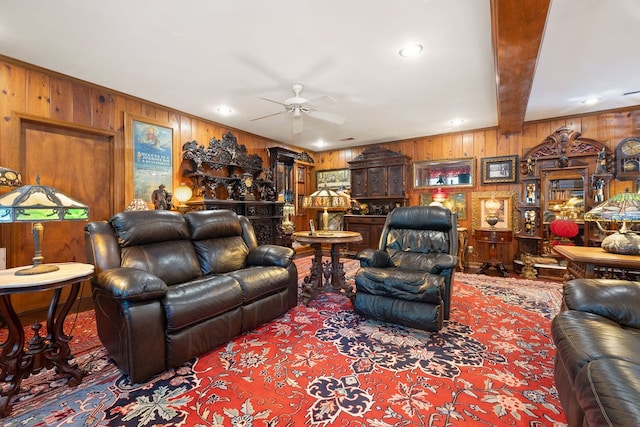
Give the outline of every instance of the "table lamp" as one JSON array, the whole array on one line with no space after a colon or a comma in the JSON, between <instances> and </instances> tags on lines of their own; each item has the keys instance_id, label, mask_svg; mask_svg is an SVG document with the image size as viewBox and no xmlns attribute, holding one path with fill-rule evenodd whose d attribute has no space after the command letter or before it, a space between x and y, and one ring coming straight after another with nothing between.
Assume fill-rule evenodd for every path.
<instances>
[{"instance_id":1,"label":"table lamp","mask_svg":"<svg viewBox=\"0 0 640 427\"><path fill-rule=\"evenodd\" d=\"M149 207L144 199L140 198L133 198L128 205L125 210L128 211L150 210Z\"/></svg>"},{"instance_id":2,"label":"table lamp","mask_svg":"<svg viewBox=\"0 0 640 427\"><path fill-rule=\"evenodd\" d=\"M25 222L33 223L34 254L32 267L16 271L15 275L31 275L52 272L59 269L57 265L43 264L44 259L41 249L41 243L43 235L43 229L42 222L49 221L89 220L89 207L61 193L52 187L40 186L40 176L36 177L36 185L24 185L0 197L0 223Z\"/></svg>"},{"instance_id":3,"label":"table lamp","mask_svg":"<svg viewBox=\"0 0 640 427\"><path fill-rule=\"evenodd\" d=\"M185 203L190 200L193 194L193 190L184 183L181 183L175 190L173 196L178 202L177 209L181 212L185 212L190 209Z\"/></svg>"},{"instance_id":4,"label":"table lamp","mask_svg":"<svg viewBox=\"0 0 640 427\"><path fill-rule=\"evenodd\" d=\"M640 193L630 193L628 187L624 193L619 193L602 203L592 209L584 215L584 220L596 222L599 229L605 233L612 233L603 240L601 244L602 249L608 252L620 254L633 255L640 254L640 237L629 228L629 223L640 223ZM600 222L622 222L620 229L615 232L603 228Z\"/></svg>"},{"instance_id":5,"label":"table lamp","mask_svg":"<svg viewBox=\"0 0 640 427\"><path fill-rule=\"evenodd\" d=\"M348 208L346 199L334 191L325 187L316 191L303 199L303 207L311 209L323 209L322 219L323 223L322 231L328 231L328 226L329 218L328 209L340 209L344 210Z\"/></svg>"},{"instance_id":6,"label":"table lamp","mask_svg":"<svg viewBox=\"0 0 640 427\"><path fill-rule=\"evenodd\" d=\"M487 214L485 220L490 226L490 228L495 228L495 225L499 222L499 218L498 213L501 207L501 205L499 201L495 199L494 195L492 194L491 198L485 201L484 203Z\"/></svg>"}]
</instances>

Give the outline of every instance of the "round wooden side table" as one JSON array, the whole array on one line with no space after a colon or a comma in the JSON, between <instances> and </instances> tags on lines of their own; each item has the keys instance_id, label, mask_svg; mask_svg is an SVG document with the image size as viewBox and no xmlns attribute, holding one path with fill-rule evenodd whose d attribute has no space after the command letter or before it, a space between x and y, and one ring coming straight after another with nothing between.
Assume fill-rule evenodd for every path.
<instances>
[{"instance_id":1,"label":"round wooden side table","mask_svg":"<svg viewBox=\"0 0 640 427\"><path fill-rule=\"evenodd\" d=\"M308 231L293 232L295 240L304 244L310 244L314 251L314 257L310 271L310 275L306 276L303 281L301 297L302 301L306 304L317 295L324 291L330 291L343 294L353 300L355 295L352 288L346 284L343 263L340 262L340 248L347 243L359 242L363 240L361 233L350 231L322 231L312 234ZM323 257L322 248L323 243L331 245L330 253L331 257L331 261L322 262Z\"/></svg>"},{"instance_id":2,"label":"round wooden side table","mask_svg":"<svg viewBox=\"0 0 640 427\"><path fill-rule=\"evenodd\" d=\"M28 275L15 275L16 271L26 267L19 267L7 270L0 270L0 314L7 324L8 334L7 340L0 344L0 380L10 384L0 390L0 417L6 417L11 412L10 403L11 397L19 392L21 381L33 373L54 367L60 372L70 375L72 379L68 382L68 386L77 386L82 380L84 373L77 365L68 363L73 358L68 344L71 338L63 330L64 322L78 295L81 283L91 278L94 271L94 265L79 263L58 263L59 270L47 273ZM46 337L40 334L41 325L37 321L32 327L33 337L26 343L24 329L12 305L11 296L16 294L47 291L54 290L46 319ZM70 292L62 307L58 310L62 289L70 285Z\"/></svg>"}]
</instances>

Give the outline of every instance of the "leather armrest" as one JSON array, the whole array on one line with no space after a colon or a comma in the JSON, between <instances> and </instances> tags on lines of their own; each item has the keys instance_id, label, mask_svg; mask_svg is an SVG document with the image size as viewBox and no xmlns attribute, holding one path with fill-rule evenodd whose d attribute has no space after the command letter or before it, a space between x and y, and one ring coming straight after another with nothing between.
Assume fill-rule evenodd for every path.
<instances>
[{"instance_id":1,"label":"leather armrest","mask_svg":"<svg viewBox=\"0 0 640 427\"><path fill-rule=\"evenodd\" d=\"M101 272L97 276L93 285L111 296L115 299L131 301L142 301L158 299L162 297L166 294L168 287L161 279L151 273L143 270L132 268L123 268L119 267Z\"/></svg>"},{"instance_id":2,"label":"leather armrest","mask_svg":"<svg viewBox=\"0 0 640 427\"><path fill-rule=\"evenodd\" d=\"M576 310L593 313L610 319L621 325L634 328L640 328L640 282L609 279L575 279L563 284L564 303L567 309Z\"/></svg>"},{"instance_id":3,"label":"leather armrest","mask_svg":"<svg viewBox=\"0 0 640 427\"><path fill-rule=\"evenodd\" d=\"M368 248L362 250L356 254L356 259L360 260L360 267L371 267L384 268L389 266L391 262L389 255L386 251L378 250Z\"/></svg>"},{"instance_id":4,"label":"leather armrest","mask_svg":"<svg viewBox=\"0 0 640 427\"><path fill-rule=\"evenodd\" d=\"M276 266L286 268L292 263L295 256L295 250L282 246L267 244L259 246L249 252L246 261L248 266Z\"/></svg>"},{"instance_id":5,"label":"leather armrest","mask_svg":"<svg viewBox=\"0 0 640 427\"><path fill-rule=\"evenodd\" d=\"M433 261L434 263L432 267L430 272L434 274L440 274L442 271L455 268L457 261L457 256L453 256L449 254L443 254L439 254L435 256Z\"/></svg>"}]
</instances>

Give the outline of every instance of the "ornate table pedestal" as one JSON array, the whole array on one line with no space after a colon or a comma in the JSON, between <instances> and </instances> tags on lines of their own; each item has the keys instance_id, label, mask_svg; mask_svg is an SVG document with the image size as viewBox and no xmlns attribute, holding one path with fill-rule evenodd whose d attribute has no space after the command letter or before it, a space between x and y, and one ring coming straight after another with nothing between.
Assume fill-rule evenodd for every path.
<instances>
[{"instance_id":1,"label":"ornate table pedestal","mask_svg":"<svg viewBox=\"0 0 640 427\"><path fill-rule=\"evenodd\" d=\"M343 263L340 262L340 250L342 246L348 243L359 242L363 239L359 232L343 231L335 231L317 232L311 235L309 231L294 232L295 241L305 244L310 244L314 251L314 257L309 275L304 278L301 296L302 301L306 304L317 295L323 291L327 291L341 293L353 300L355 295L352 288L346 284ZM322 249L323 244L330 245L330 249L331 261L322 261L323 254Z\"/></svg>"},{"instance_id":2,"label":"ornate table pedestal","mask_svg":"<svg viewBox=\"0 0 640 427\"><path fill-rule=\"evenodd\" d=\"M41 370L55 367L58 372L62 372L73 377L67 384L71 386L79 385L85 373L76 365L72 365L68 363L72 356L68 344L71 338L63 330L65 318L75 302L82 282L91 278L94 270L93 265L78 263L60 263L57 271L41 274L16 276L15 271L25 268L23 267L0 271L0 313L7 324L8 334L6 341L0 343L0 381L10 383L0 390L0 417L6 417L12 411L9 405L11 397L19 392L21 381L28 376ZM36 322L32 327L33 336L26 344L24 329L12 305L11 295L42 291L53 290L46 323L46 337L40 334L41 324ZM70 285L70 292L62 307L58 310L62 289Z\"/></svg>"}]
</instances>

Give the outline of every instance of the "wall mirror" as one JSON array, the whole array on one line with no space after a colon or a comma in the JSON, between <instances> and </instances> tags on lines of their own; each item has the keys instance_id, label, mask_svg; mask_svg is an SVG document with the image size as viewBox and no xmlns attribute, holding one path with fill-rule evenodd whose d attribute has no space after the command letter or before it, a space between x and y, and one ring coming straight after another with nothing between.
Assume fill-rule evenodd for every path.
<instances>
[{"instance_id":1,"label":"wall mirror","mask_svg":"<svg viewBox=\"0 0 640 427\"><path fill-rule=\"evenodd\" d=\"M465 158L416 162L413 165L413 189L428 188L451 187L472 187L475 183L475 157Z\"/></svg>"}]
</instances>

